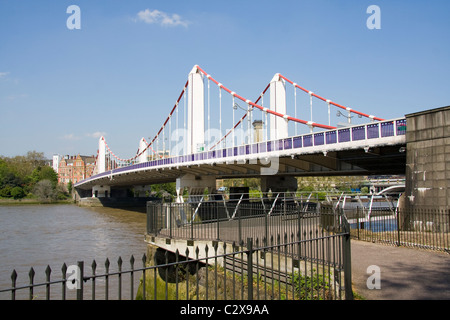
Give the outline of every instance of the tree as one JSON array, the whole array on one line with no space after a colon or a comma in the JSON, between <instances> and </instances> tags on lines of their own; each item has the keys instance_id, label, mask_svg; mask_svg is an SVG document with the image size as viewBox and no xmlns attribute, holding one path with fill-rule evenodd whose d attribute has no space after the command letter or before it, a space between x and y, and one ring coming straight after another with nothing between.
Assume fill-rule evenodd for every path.
<instances>
[{"instance_id":1,"label":"tree","mask_svg":"<svg viewBox=\"0 0 450 320\"><path fill-rule=\"evenodd\" d=\"M42 201L51 201L55 200L57 195L55 190L50 180L45 179L38 182L36 184L33 190L34 195L35 195Z\"/></svg>"},{"instance_id":2,"label":"tree","mask_svg":"<svg viewBox=\"0 0 450 320\"><path fill-rule=\"evenodd\" d=\"M0 197L11 197L11 188L12 190L11 186L7 185L5 186L1 189L0 190Z\"/></svg>"},{"instance_id":3,"label":"tree","mask_svg":"<svg viewBox=\"0 0 450 320\"><path fill-rule=\"evenodd\" d=\"M73 194L72 193L73 185L71 180L70 180L67 185L67 190L69 195Z\"/></svg>"},{"instance_id":4,"label":"tree","mask_svg":"<svg viewBox=\"0 0 450 320\"><path fill-rule=\"evenodd\" d=\"M19 199L24 197L25 195L25 193L22 187L17 186L13 188L12 188L10 193L13 198L15 199Z\"/></svg>"},{"instance_id":5,"label":"tree","mask_svg":"<svg viewBox=\"0 0 450 320\"><path fill-rule=\"evenodd\" d=\"M155 184L151 186L151 190L156 193L156 196L160 197L165 195L166 194L176 195L176 184L172 182L173 183L169 183Z\"/></svg>"},{"instance_id":6,"label":"tree","mask_svg":"<svg viewBox=\"0 0 450 320\"><path fill-rule=\"evenodd\" d=\"M63 184L58 184L55 189L57 199L60 200L66 200L70 195L68 192L67 187Z\"/></svg>"},{"instance_id":7,"label":"tree","mask_svg":"<svg viewBox=\"0 0 450 320\"><path fill-rule=\"evenodd\" d=\"M45 180L49 180L52 184L53 188L55 188L57 184L58 180L58 176L57 174L52 167L46 166L40 167L42 166L38 166L38 167L34 169L31 175L31 179L33 183L37 183L39 181Z\"/></svg>"}]
</instances>

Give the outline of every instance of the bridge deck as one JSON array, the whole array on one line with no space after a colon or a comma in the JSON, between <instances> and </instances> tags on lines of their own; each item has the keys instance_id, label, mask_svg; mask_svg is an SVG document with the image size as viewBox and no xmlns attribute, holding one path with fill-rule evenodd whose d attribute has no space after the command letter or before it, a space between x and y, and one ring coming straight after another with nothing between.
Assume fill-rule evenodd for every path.
<instances>
[{"instance_id":1,"label":"bridge deck","mask_svg":"<svg viewBox=\"0 0 450 320\"><path fill-rule=\"evenodd\" d=\"M109 170L97 174L75 184L75 188L88 189L97 184L109 185L113 186L160 183L172 181L186 173L191 173L197 175L212 175L218 177L235 177L256 176L276 174L296 175L309 174L344 174L353 172L357 174L386 172L393 173L404 170L405 155L399 152L399 146L405 145L406 120L403 118L365 124L280 139L185 155L179 155L151 161L131 164L123 167L115 167L114 162ZM379 148L385 148L384 152Z\"/></svg>"}]
</instances>

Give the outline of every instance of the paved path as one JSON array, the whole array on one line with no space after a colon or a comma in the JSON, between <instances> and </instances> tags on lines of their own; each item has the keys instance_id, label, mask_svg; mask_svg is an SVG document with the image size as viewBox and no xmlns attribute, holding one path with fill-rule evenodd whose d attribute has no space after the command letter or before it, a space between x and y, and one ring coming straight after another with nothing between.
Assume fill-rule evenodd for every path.
<instances>
[{"instance_id":1,"label":"paved path","mask_svg":"<svg viewBox=\"0 0 450 320\"><path fill-rule=\"evenodd\" d=\"M450 299L450 254L403 247L398 247L353 240L352 238L352 279L354 291L367 300L433 300ZM368 290L366 282L371 273L367 273L367 268L372 265L377 265L380 269L381 289L376 289Z\"/></svg>"}]
</instances>

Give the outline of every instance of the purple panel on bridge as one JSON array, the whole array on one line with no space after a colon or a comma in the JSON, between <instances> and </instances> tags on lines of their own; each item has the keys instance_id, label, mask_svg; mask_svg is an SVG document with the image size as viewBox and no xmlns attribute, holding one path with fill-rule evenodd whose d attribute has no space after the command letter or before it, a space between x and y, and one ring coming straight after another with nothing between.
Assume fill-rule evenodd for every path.
<instances>
[{"instance_id":1,"label":"purple panel on bridge","mask_svg":"<svg viewBox=\"0 0 450 320\"><path fill-rule=\"evenodd\" d=\"M382 122L381 125L381 137L385 137L394 136L394 122L392 121L388 122Z\"/></svg>"},{"instance_id":2,"label":"purple panel on bridge","mask_svg":"<svg viewBox=\"0 0 450 320\"><path fill-rule=\"evenodd\" d=\"M324 134L322 133L318 133L314 134L314 145L316 146L325 144L324 143Z\"/></svg>"},{"instance_id":3,"label":"purple panel on bridge","mask_svg":"<svg viewBox=\"0 0 450 320\"><path fill-rule=\"evenodd\" d=\"M355 141L360 140L364 140L365 138L365 126L360 126L358 127L353 127L352 130L352 140Z\"/></svg>"},{"instance_id":4,"label":"purple panel on bridge","mask_svg":"<svg viewBox=\"0 0 450 320\"><path fill-rule=\"evenodd\" d=\"M326 132L326 144L332 144L337 143L337 132L335 131L328 131L330 132Z\"/></svg>"},{"instance_id":5,"label":"purple panel on bridge","mask_svg":"<svg viewBox=\"0 0 450 320\"><path fill-rule=\"evenodd\" d=\"M350 129L348 128L344 129L342 129L338 130L338 137L339 143L344 142L349 142L350 140Z\"/></svg>"},{"instance_id":6,"label":"purple panel on bridge","mask_svg":"<svg viewBox=\"0 0 450 320\"><path fill-rule=\"evenodd\" d=\"M406 124L406 119L396 120L397 131L397 135L406 135L406 128L407 122Z\"/></svg>"},{"instance_id":7,"label":"purple panel on bridge","mask_svg":"<svg viewBox=\"0 0 450 320\"><path fill-rule=\"evenodd\" d=\"M313 146L313 144L312 135L307 135L303 136L303 145L304 147L308 147Z\"/></svg>"},{"instance_id":8,"label":"purple panel on bridge","mask_svg":"<svg viewBox=\"0 0 450 320\"><path fill-rule=\"evenodd\" d=\"M293 147L296 148L301 148L302 146L302 137L300 136L296 136L298 137L294 137L293 140Z\"/></svg>"},{"instance_id":9,"label":"purple panel on bridge","mask_svg":"<svg viewBox=\"0 0 450 320\"><path fill-rule=\"evenodd\" d=\"M291 149L292 147L292 138L287 138L289 139L284 139L284 147L285 151L287 149Z\"/></svg>"},{"instance_id":10,"label":"purple panel on bridge","mask_svg":"<svg viewBox=\"0 0 450 320\"><path fill-rule=\"evenodd\" d=\"M379 124L377 123L375 124L369 124L367 127L367 138L370 139L379 138Z\"/></svg>"}]
</instances>

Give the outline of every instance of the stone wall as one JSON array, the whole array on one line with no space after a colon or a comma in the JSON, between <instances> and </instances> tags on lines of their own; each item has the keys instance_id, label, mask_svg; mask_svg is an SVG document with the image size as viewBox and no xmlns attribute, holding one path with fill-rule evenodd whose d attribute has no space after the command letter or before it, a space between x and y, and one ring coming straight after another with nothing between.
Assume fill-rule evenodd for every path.
<instances>
[{"instance_id":1,"label":"stone wall","mask_svg":"<svg viewBox=\"0 0 450 320\"><path fill-rule=\"evenodd\" d=\"M407 147L406 172L406 181L405 204L406 208L435 209L450 209L450 106L439 108L406 115L407 123L407 133L406 137Z\"/></svg>"}]
</instances>

